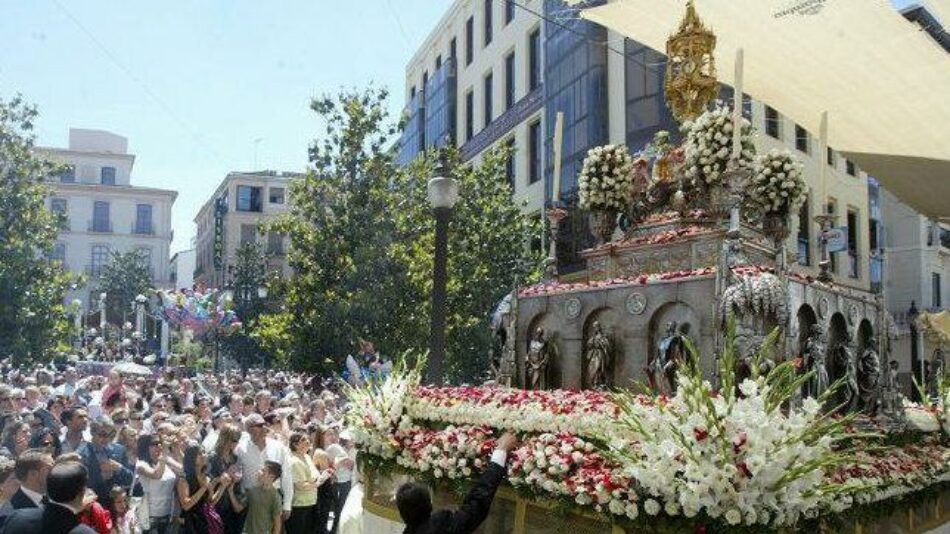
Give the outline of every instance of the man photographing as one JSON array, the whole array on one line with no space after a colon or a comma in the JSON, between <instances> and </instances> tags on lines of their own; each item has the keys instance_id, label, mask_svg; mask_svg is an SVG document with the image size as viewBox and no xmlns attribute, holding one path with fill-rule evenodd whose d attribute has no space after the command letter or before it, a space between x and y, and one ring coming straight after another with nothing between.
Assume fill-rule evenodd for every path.
<instances>
[{"instance_id":1,"label":"man photographing","mask_svg":"<svg viewBox=\"0 0 950 534\"><path fill-rule=\"evenodd\" d=\"M486 470L466 496L458 511L444 510L432 511L431 497L427 486L414 482L406 483L399 487L396 494L396 503L401 517L406 525L404 534L467 534L473 532L487 517L496 491L506 475L506 464L508 453L517 446L518 441L515 435L507 431L498 440Z\"/></svg>"}]
</instances>

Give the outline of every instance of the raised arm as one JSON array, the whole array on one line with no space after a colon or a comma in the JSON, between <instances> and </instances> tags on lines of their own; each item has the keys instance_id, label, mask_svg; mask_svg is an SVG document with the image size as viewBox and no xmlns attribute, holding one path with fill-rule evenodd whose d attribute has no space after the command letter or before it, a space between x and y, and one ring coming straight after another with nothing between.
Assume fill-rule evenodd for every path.
<instances>
[{"instance_id":1,"label":"raised arm","mask_svg":"<svg viewBox=\"0 0 950 534\"><path fill-rule=\"evenodd\" d=\"M498 440L497 447L493 452L490 463L475 485L468 493L459 509L452 514L450 525L452 532L472 532L486 519L498 487L505 478L507 471L505 466L508 453L517 445L517 439L512 433L506 433Z\"/></svg>"}]
</instances>

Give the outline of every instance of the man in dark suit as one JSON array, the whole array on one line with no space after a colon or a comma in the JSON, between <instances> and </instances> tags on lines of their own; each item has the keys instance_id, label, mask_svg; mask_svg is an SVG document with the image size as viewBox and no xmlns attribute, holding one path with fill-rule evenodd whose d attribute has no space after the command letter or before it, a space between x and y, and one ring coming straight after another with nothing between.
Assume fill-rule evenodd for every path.
<instances>
[{"instance_id":1,"label":"man in dark suit","mask_svg":"<svg viewBox=\"0 0 950 534\"><path fill-rule=\"evenodd\" d=\"M9 501L14 509L36 508L40 506L46 490L46 478L53 465L53 459L51 455L39 449L30 449L23 452L16 460L15 474L20 484L20 488Z\"/></svg>"},{"instance_id":2,"label":"man in dark suit","mask_svg":"<svg viewBox=\"0 0 950 534\"><path fill-rule=\"evenodd\" d=\"M81 525L77 514L83 509L86 490L87 474L83 465L77 462L66 462L55 466L51 469L47 478L47 494L48 500L42 507L18 510L9 516L0 534L97 534L89 526Z\"/></svg>"},{"instance_id":3,"label":"man in dark suit","mask_svg":"<svg viewBox=\"0 0 950 534\"><path fill-rule=\"evenodd\" d=\"M508 453L517 446L517 439L512 433L508 432L500 437L487 468L465 498L458 511L442 510L432 512L431 496L427 487L417 483L405 483L396 492L396 505L406 526L403 534L470 534L487 518L496 490L507 474L505 465Z\"/></svg>"},{"instance_id":4,"label":"man in dark suit","mask_svg":"<svg viewBox=\"0 0 950 534\"><path fill-rule=\"evenodd\" d=\"M128 487L132 484L133 476L130 466L124 465L126 454L125 448L120 444L112 442L116 432L116 428L109 416L101 416L94 421L91 426L92 435L91 441L80 446L78 450L88 474L88 484L98 497L98 501L104 508L109 509L111 502L110 490L114 486Z\"/></svg>"}]
</instances>

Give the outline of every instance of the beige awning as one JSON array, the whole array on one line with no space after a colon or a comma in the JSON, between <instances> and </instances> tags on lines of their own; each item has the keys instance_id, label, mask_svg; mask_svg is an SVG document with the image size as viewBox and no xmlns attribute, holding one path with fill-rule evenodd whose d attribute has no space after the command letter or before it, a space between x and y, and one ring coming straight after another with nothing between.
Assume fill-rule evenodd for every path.
<instances>
[{"instance_id":1,"label":"beige awning","mask_svg":"<svg viewBox=\"0 0 950 534\"><path fill-rule=\"evenodd\" d=\"M699 15L718 36L716 58L720 82L733 83L735 50L744 48L744 92L778 109L783 115L817 134L822 111L829 111L829 145L848 157L909 205L933 218L950 218L950 55L915 25L907 21L884 0L694 0ZM581 16L662 52L666 42L685 12L685 0L618 0L583 11ZM803 14L794 11L795 6L815 8L818 12Z\"/></svg>"}]
</instances>

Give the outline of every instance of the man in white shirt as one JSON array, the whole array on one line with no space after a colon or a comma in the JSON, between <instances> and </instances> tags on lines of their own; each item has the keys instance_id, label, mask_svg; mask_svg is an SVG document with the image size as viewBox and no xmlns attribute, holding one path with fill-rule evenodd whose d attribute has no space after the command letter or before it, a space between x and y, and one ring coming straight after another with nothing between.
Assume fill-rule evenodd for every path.
<instances>
[{"instance_id":1,"label":"man in white shirt","mask_svg":"<svg viewBox=\"0 0 950 534\"><path fill-rule=\"evenodd\" d=\"M82 408L71 408L63 411L61 418L63 425L60 440L62 445L61 450L63 454L74 452L85 442L91 441L91 435L88 429L88 414L86 410Z\"/></svg>"},{"instance_id":2,"label":"man in white shirt","mask_svg":"<svg viewBox=\"0 0 950 534\"><path fill-rule=\"evenodd\" d=\"M250 439L243 439L238 445L235 452L242 471L246 475L241 479L245 490L250 490L258 485L257 477L250 475L258 472L266 460L274 461L280 464L282 468L280 483L283 501L282 510L284 519L290 516L294 490L291 470L287 458L288 451L280 442L266 437L268 429L264 419L260 414L252 413L245 418L245 427Z\"/></svg>"}]
</instances>

